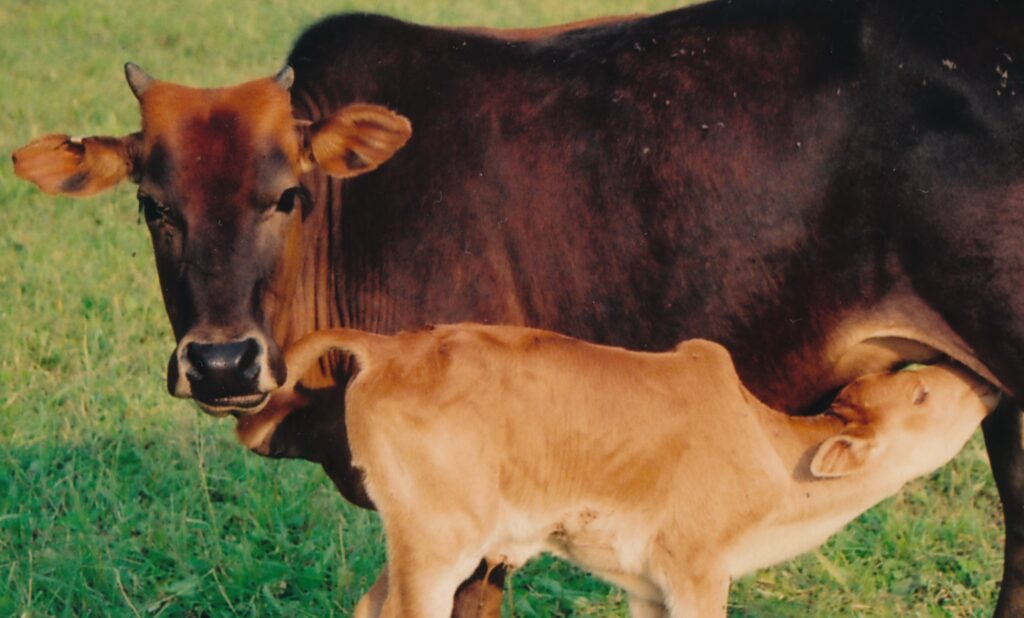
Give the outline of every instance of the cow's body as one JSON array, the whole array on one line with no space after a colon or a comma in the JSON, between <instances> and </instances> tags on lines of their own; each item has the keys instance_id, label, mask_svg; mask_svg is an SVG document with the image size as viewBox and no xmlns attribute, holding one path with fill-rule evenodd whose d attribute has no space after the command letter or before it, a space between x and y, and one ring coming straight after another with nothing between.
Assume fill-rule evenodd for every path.
<instances>
[{"instance_id":1,"label":"cow's body","mask_svg":"<svg viewBox=\"0 0 1024 618\"><path fill-rule=\"evenodd\" d=\"M512 37L410 25L382 17L355 15L327 19L302 36L288 59L296 74L291 101L296 118L316 121L357 100L384 104L410 118L416 136L377 172L343 183L316 169L302 178L314 206L282 248L275 276L234 297L226 285L208 287L223 297L208 306L257 307L245 324L259 324L279 346L321 327L341 325L383 332L463 320L528 324L635 349L664 350L685 338L702 337L724 343L749 389L775 408L801 411L854 377L905 360L946 353L1018 397L1024 392L1024 245L1020 205L1024 189L1024 92L1014 64L1024 58L1024 14L996 0L781 2L720 1L659 15L561 32L514 33ZM366 504L357 473L350 465L340 404L347 370L340 364L308 379L311 403L287 415L249 415L240 426L243 440L265 454L320 461L347 498ZM999 612L1024 613L1024 467L1019 417L1009 406L987 423L986 435L1008 516L1008 563ZM165 298L180 343L206 315L168 283L175 271L161 268Z\"/></svg>"},{"instance_id":2,"label":"cow's body","mask_svg":"<svg viewBox=\"0 0 1024 618\"><path fill-rule=\"evenodd\" d=\"M774 406L799 411L863 370L863 358L845 356L852 347L871 339L896 356L927 354L908 340L955 357L1015 393L1023 388L1024 329L1017 328L1012 282L1024 260L1012 237L1017 182L1011 129L1017 116L1011 82L1002 96L976 42L934 32L934 38L972 44L970 48L917 49L924 43L901 37L903 24L877 6L845 3L766 9L758 3L720 3L524 42L408 25L378 16L345 16L326 21L303 36L290 58L298 77L292 96L297 116L315 119L345 102L371 99L404 111L416 128L416 138L386 166L343 187L312 177L323 219L308 227L306 289L282 316L276 339L285 343L317 326L340 324L387 332L427 323L465 319L538 325L589 340L643 349L667 349L682 337L701 336L725 343L750 389ZM948 10L920 16L950 29L976 26ZM946 56L960 59L956 72L944 67ZM991 40L1000 55L1014 50Z\"/></svg>"},{"instance_id":3,"label":"cow's body","mask_svg":"<svg viewBox=\"0 0 1024 618\"><path fill-rule=\"evenodd\" d=\"M970 189L963 167L982 167L970 146L995 150L1013 118L1010 92L998 99L987 74L975 93L964 88L972 69L946 70L940 60L895 47L897 33L867 29L859 4L773 11L722 3L523 43L408 25L383 18L352 16L327 21L305 35L290 58L298 77L292 94L297 114L315 119L344 102L372 99L404 112L416 128L416 138L385 167L340 189L311 180L321 203L332 210L309 232L330 237L317 247L326 257L309 276L328 279L315 308L289 312L295 326L279 331L285 341L317 324L344 324L384 331L470 317L495 322L538 324L587 339L645 349L667 349L684 334L724 340L753 390L773 404L803 409L825 391L848 381L834 370L847 347L880 335L914 340L959 358L1014 390L1020 367L1006 346L1014 332L984 301L946 293L1005 273L980 257L1003 263L1015 254L996 254L993 229L1006 229L1012 218L1013 177L984 177L985 202L957 207L952 200ZM993 107L974 126L948 126L970 109L935 109L936 105L989 96ZM1007 337L987 337L984 330L999 326Z\"/></svg>"},{"instance_id":4,"label":"cow's body","mask_svg":"<svg viewBox=\"0 0 1024 618\"><path fill-rule=\"evenodd\" d=\"M358 605L355 617L394 616L448 618L456 587L481 558L518 566L543 550L567 558L622 586L629 594L633 617L724 617L729 580L812 549L874 503L895 493L904 483L949 461L1000 399L996 390L960 368L938 365L861 377L841 391L827 414L803 418L780 413L759 402L740 382L727 351L713 342L691 339L662 354L593 345L542 330L507 326L459 324L388 336L347 329L320 330L286 350L287 371L294 373L335 347L354 354L360 371L346 391L346 419L354 464L366 473L365 485L380 513L388 541L388 573ZM274 397L289 395L288 383Z\"/></svg>"}]
</instances>

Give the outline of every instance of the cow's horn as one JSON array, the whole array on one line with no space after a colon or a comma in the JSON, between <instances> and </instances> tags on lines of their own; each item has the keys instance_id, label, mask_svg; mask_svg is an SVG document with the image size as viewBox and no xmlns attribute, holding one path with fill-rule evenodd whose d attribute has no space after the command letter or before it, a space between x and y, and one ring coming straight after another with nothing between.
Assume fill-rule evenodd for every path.
<instances>
[{"instance_id":1,"label":"cow's horn","mask_svg":"<svg viewBox=\"0 0 1024 618\"><path fill-rule=\"evenodd\" d=\"M285 65L274 77L275 82L284 90L289 90L294 83L295 75L294 70L289 65Z\"/></svg>"},{"instance_id":2,"label":"cow's horn","mask_svg":"<svg viewBox=\"0 0 1024 618\"><path fill-rule=\"evenodd\" d=\"M127 81L136 98L141 101L144 94L151 86L156 81L135 63L127 62L124 68Z\"/></svg>"}]
</instances>

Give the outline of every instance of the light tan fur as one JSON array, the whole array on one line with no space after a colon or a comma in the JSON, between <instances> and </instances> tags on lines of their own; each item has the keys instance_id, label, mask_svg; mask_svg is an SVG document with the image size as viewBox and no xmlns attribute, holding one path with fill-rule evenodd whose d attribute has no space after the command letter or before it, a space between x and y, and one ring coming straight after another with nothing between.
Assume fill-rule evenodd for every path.
<instances>
[{"instance_id":1,"label":"light tan fur","mask_svg":"<svg viewBox=\"0 0 1024 618\"><path fill-rule=\"evenodd\" d=\"M529 328L466 325L441 327L389 337L348 330L322 331L300 341L286 353L290 376L298 376L321 354L336 348L355 354L360 370L347 392L345 415L354 463L365 472L367 489L381 515L388 540L389 568L360 605L356 615L449 617L454 590L483 557L517 566L543 550L572 560L628 590L635 616L724 616L729 579L812 549L865 509L952 458L998 400L996 391L967 371L944 364L860 378L840 392L828 414L805 419L770 410L743 387L724 347L702 340L686 341L670 353L642 353L595 345Z\"/></svg>"}]
</instances>

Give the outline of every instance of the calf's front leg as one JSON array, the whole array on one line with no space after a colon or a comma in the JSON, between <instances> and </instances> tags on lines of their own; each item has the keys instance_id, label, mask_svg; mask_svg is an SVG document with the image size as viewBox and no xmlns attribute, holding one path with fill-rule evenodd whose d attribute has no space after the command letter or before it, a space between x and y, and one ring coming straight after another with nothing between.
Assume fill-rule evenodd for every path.
<instances>
[{"instance_id":1,"label":"calf's front leg","mask_svg":"<svg viewBox=\"0 0 1024 618\"><path fill-rule=\"evenodd\" d=\"M660 574L661 585L668 611L670 618L726 618L730 579L727 573L715 559L701 559L696 556L701 552L688 551L688 547L660 547L653 556L652 563Z\"/></svg>"},{"instance_id":2,"label":"calf's front leg","mask_svg":"<svg viewBox=\"0 0 1024 618\"><path fill-rule=\"evenodd\" d=\"M416 555L415 551L395 550L395 544L389 539L389 558L385 584L385 597L380 607L380 618L404 618L412 616L419 618L448 618L453 615L455 593L473 562L461 564L437 560L438 556ZM379 599L380 591L372 592L359 603L368 611L373 609ZM375 588L382 582L379 578Z\"/></svg>"},{"instance_id":3,"label":"calf's front leg","mask_svg":"<svg viewBox=\"0 0 1024 618\"><path fill-rule=\"evenodd\" d=\"M353 614L353 618L378 618L381 614L384 602L388 593L388 585L387 568L385 567L381 572L375 582L370 589L360 600L354 609Z\"/></svg>"}]
</instances>

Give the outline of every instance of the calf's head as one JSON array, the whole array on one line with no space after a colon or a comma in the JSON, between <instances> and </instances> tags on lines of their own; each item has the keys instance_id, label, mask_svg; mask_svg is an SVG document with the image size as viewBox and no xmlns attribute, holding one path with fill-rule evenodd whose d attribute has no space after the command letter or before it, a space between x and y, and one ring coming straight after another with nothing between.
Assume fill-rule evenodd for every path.
<instances>
[{"instance_id":1,"label":"calf's head","mask_svg":"<svg viewBox=\"0 0 1024 618\"><path fill-rule=\"evenodd\" d=\"M842 390L833 403L829 412L842 418L846 424L842 431L821 443L811 459L810 473L819 478L842 477L866 470L878 471L901 483L932 471L953 458L966 442L983 418L999 404L999 392L967 370L947 364L910 368L894 373L869 375L855 381Z\"/></svg>"},{"instance_id":2,"label":"calf's head","mask_svg":"<svg viewBox=\"0 0 1024 618\"><path fill-rule=\"evenodd\" d=\"M408 120L376 104L353 104L315 123L293 120L289 91L294 73L287 67L273 77L226 88L196 89L153 79L135 65L127 64L126 79L141 105L142 131L125 136L72 139L65 135L45 135L13 153L16 175L35 183L45 192L88 197L128 179L138 185L138 204L150 231L165 304L178 343L168 365L168 387L173 396L194 398L208 413L255 413L265 404L268 394L284 381L286 369L269 330L265 302L289 267L288 255L301 250L298 226L313 204L300 178L315 167L343 179L370 171L392 156L412 136Z\"/></svg>"}]
</instances>

